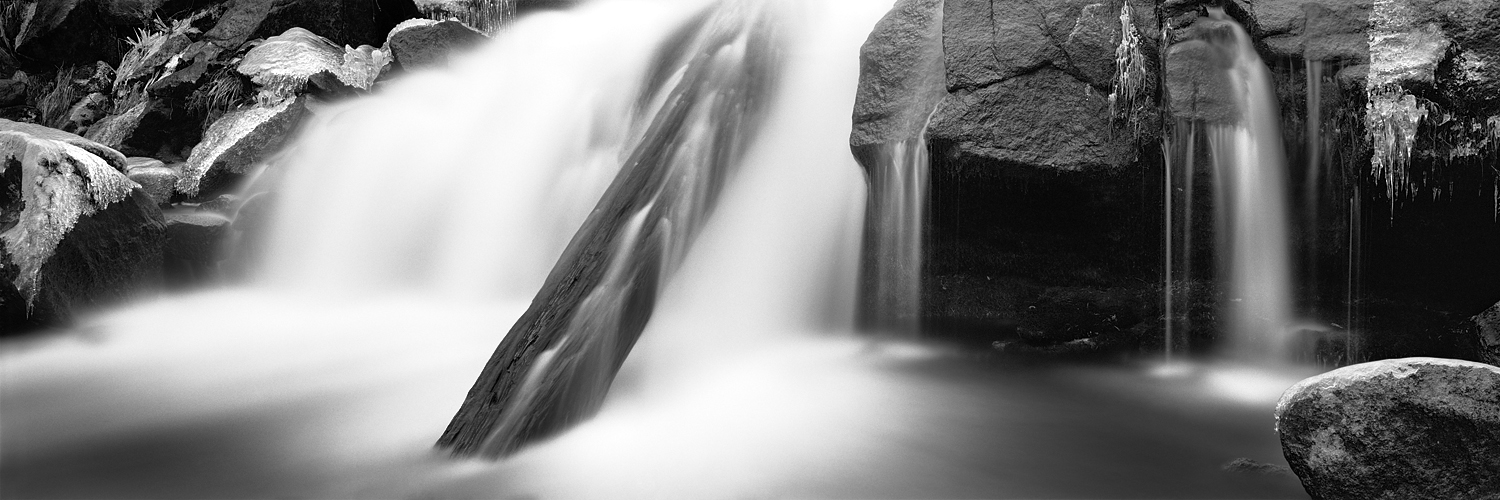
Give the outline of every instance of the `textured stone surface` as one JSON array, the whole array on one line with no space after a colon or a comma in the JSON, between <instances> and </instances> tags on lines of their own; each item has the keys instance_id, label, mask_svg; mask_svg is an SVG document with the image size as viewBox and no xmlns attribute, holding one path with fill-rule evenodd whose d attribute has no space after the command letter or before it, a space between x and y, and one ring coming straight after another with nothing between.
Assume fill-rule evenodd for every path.
<instances>
[{"instance_id":1,"label":"textured stone surface","mask_svg":"<svg viewBox=\"0 0 1500 500\"><path fill-rule=\"evenodd\" d=\"M1229 66L1232 56L1223 49L1202 40L1190 40L1170 46L1165 58L1163 79L1170 111L1178 118L1195 119L1218 123L1233 123L1238 117L1232 84L1229 80Z\"/></svg>"},{"instance_id":2,"label":"textured stone surface","mask_svg":"<svg viewBox=\"0 0 1500 500\"><path fill-rule=\"evenodd\" d=\"M484 34L456 20L435 21L424 19L411 19L400 24L391 30L387 41L395 61L404 69L414 69L444 65L453 54L476 46L489 39Z\"/></svg>"},{"instance_id":3,"label":"textured stone surface","mask_svg":"<svg viewBox=\"0 0 1500 500\"><path fill-rule=\"evenodd\" d=\"M891 12L878 23L861 49L860 60L861 68L853 115L854 126L849 143L856 147L909 139L917 136L938 102L947 95L944 82L941 0L901 0L895 4Z\"/></svg>"},{"instance_id":4,"label":"textured stone surface","mask_svg":"<svg viewBox=\"0 0 1500 500\"><path fill-rule=\"evenodd\" d=\"M178 171L162 165L156 166L145 166L133 168L127 174L130 179L135 182L158 204L165 204L170 202L179 178Z\"/></svg>"},{"instance_id":5,"label":"textured stone surface","mask_svg":"<svg viewBox=\"0 0 1500 500\"><path fill-rule=\"evenodd\" d=\"M1276 408L1277 426L1285 456L1311 497L1327 500L1426 499L1488 499L1500 497L1500 439L1500 367L1478 363L1437 358L1403 358L1353 365L1307 379L1287 390Z\"/></svg>"},{"instance_id":6,"label":"textured stone surface","mask_svg":"<svg viewBox=\"0 0 1500 500\"><path fill-rule=\"evenodd\" d=\"M182 172L176 191L192 196L212 196L230 188L257 163L279 149L304 116L306 109L303 98L285 99L270 106L257 106L232 112L213 123L205 133L203 141L194 148Z\"/></svg>"},{"instance_id":7,"label":"textured stone surface","mask_svg":"<svg viewBox=\"0 0 1500 500\"><path fill-rule=\"evenodd\" d=\"M1051 169L1074 170L1118 164L1123 153L1120 142L1112 139L1108 100L1090 86L1056 69L1048 68L971 91L961 90L952 94L940 104L929 127L929 137L935 140L951 141L962 154Z\"/></svg>"}]
</instances>

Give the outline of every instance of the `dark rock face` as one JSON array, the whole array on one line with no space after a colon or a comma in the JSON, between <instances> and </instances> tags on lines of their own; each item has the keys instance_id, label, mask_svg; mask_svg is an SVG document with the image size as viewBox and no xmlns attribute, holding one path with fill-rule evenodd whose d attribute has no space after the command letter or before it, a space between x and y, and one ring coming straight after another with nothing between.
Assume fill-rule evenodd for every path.
<instances>
[{"instance_id":1,"label":"dark rock face","mask_svg":"<svg viewBox=\"0 0 1500 500\"><path fill-rule=\"evenodd\" d=\"M1481 355L1487 363L1500 366L1500 302L1470 319L1478 329L1478 334Z\"/></svg>"},{"instance_id":2,"label":"dark rock face","mask_svg":"<svg viewBox=\"0 0 1500 500\"><path fill-rule=\"evenodd\" d=\"M118 153L69 133L43 127L0 120L0 215L0 319L0 334L67 320L78 310L114 302L155 287L161 280L162 217L154 201L120 172L126 160Z\"/></svg>"},{"instance_id":3,"label":"dark rock face","mask_svg":"<svg viewBox=\"0 0 1500 500\"><path fill-rule=\"evenodd\" d=\"M1484 499L1500 497L1500 431L1500 368L1485 364L1437 358L1403 358L1353 365L1305 380L1288 390L1276 407L1277 426L1285 456L1311 497L1319 499Z\"/></svg>"},{"instance_id":4,"label":"dark rock face","mask_svg":"<svg viewBox=\"0 0 1500 500\"><path fill-rule=\"evenodd\" d=\"M1128 165L1134 160L1135 133L1116 133L1114 115L1109 96L1115 84L1117 51L1125 38L1120 9L1108 9L1103 3L1083 1L1041 2L1025 0L950 0L943 5L943 47L949 97L940 104L929 131L930 137L957 145L950 154L979 157L1010 165L1066 170ZM1155 60L1158 31L1151 2L1131 2L1129 25L1137 45L1125 50L1142 58L1145 72L1159 66ZM1122 102L1133 98L1138 91L1120 97Z\"/></svg>"},{"instance_id":5,"label":"dark rock face","mask_svg":"<svg viewBox=\"0 0 1500 500\"><path fill-rule=\"evenodd\" d=\"M458 21L453 20L437 21L422 19L413 19L401 23L390 31L387 41L395 60L403 69L414 69L444 65L453 54L476 46L489 39L484 34Z\"/></svg>"}]
</instances>

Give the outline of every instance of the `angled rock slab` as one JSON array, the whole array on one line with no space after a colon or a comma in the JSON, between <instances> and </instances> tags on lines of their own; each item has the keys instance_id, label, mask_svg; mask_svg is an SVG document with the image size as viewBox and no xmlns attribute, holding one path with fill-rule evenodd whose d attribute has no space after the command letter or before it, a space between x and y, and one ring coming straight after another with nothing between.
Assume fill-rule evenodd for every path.
<instances>
[{"instance_id":1,"label":"angled rock slab","mask_svg":"<svg viewBox=\"0 0 1500 500\"><path fill-rule=\"evenodd\" d=\"M210 197L228 190L257 164L279 149L294 130L306 113L305 98L282 99L282 101L266 106L256 106L230 112L212 124L204 134L204 138L193 150L181 173L177 186L177 192L201 198Z\"/></svg>"},{"instance_id":2,"label":"angled rock slab","mask_svg":"<svg viewBox=\"0 0 1500 500\"><path fill-rule=\"evenodd\" d=\"M1440 358L1406 358L1385 360L1349 366L1304 380L1286 391L1276 407L1277 428L1285 457L1311 497L1324 500L1437 499L1500 499L1500 419L1500 366Z\"/></svg>"}]
</instances>

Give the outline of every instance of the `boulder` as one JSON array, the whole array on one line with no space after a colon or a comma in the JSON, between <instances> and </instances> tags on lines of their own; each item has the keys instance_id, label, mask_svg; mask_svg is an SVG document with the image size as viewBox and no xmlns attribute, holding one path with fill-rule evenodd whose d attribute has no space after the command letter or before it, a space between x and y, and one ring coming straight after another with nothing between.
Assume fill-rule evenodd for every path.
<instances>
[{"instance_id":1,"label":"boulder","mask_svg":"<svg viewBox=\"0 0 1500 500\"><path fill-rule=\"evenodd\" d=\"M435 21L426 19L410 19L399 24L391 30L387 39L387 43L396 62L404 69L414 69L445 65L452 55L479 45L489 39L484 34L456 20Z\"/></svg>"},{"instance_id":2,"label":"boulder","mask_svg":"<svg viewBox=\"0 0 1500 500\"><path fill-rule=\"evenodd\" d=\"M1470 319L1477 326L1480 348L1480 354L1487 363L1500 366L1500 302L1475 316Z\"/></svg>"},{"instance_id":3,"label":"boulder","mask_svg":"<svg viewBox=\"0 0 1500 500\"><path fill-rule=\"evenodd\" d=\"M143 190L160 206L171 202L179 176L178 171L160 164L159 160L156 166L142 166L130 169L127 174L130 179L140 185Z\"/></svg>"},{"instance_id":4,"label":"boulder","mask_svg":"<svg viewBox=\"0 0 1500 500\"><path fill-rule=\"evenodd\" d=\"M204 134L203 141L194 147L178 182L177 191L193 197L211 197L231 188L257 164L279 149L301 121L306 112L305 97L284 99L269 105L259 105L230 112L212 124Z\"/></svg>"},{"instance_id":5,"label":"boulder","mask_svg":"<svg viewBox=\"0 0 1500 500\"><path fill-rule=\"evenodd\" d=\"M1498 366L1440 358L1402 358L1352 365L1304 380L1287 390L1276 407L1277 428L1287 461L1312 497L1326 500L1425 499L1487 499L1500 497L1500 371Z\"/></svg>"},{"instance_id":6,"label":"boulder","mask_svg":"<svg viewBox=\"0 0 1500 500\"><path fill-rule=\"evenodd\" d=\"M947 95L944 80L942 33L942 0L900 0L885 17L878 22L860 52L860 77L856 94L850 145L856 148L914 138L924 129L929 117L939 101Z\"/></svg>"},{"instance_id":7,"label":"boulder","mask_svg":"<svg viewBox=\"0 0 1500 500\"><path fill-rule=\"evenodd\" d=\"M11 297L11 305L0 306L8 315L20 310L21 317L5 317L0 328L67 319L76 310L119 300L160 283L163 222L154 202L121 172L125 159L118 153L71 134L38 126L0 120L0 202L0 244L4 250L0 265L0 298ZM15 300L25 301L27 308L13 308ZM100 156L93 151L114 153Z\"/></svg>"},{"instance_id":8,"label":"boulder","mask_svg":"<svg viewBox=\"0 0 1500 500\"><path fill-rule=\"evenodd\" d=\"M268 39L247 53L236 69L261 87L259 101L268 102L295 96L302 92L315 77L327 75L344 85L362 90L368 90L376 78L389 62L389 58L384 51L367 46L357 48L340 48L327 39L301 28L291 28L282 34Z\"/></svg>"}]
</instances>

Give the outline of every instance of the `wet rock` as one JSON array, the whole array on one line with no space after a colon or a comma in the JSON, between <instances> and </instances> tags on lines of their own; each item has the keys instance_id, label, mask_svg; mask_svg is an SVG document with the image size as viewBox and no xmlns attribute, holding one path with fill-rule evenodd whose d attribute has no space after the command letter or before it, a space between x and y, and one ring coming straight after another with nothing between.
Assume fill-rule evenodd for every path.
<instances>
[{"instance_id":1,"label":"wet rock","mask_svg":"<svg viewBox=\"0 0 1500 500\"><path fill-rule=\"evenodd\" d=\"M1500 428L1500 368L1486 364L1438 358L1401 358L1353 365L1304 380L1286 391L1276 408L1277 426L1286 459L1311 496L1322 499L1484 499L1500 496Z\"/></svg>"},{"instance_id":2,"label":"wet rock","mask_svg":"<svg viewBox=\"0 0 1500 500\"><path fill-rule=\"evenodd\" d=\"M0 120L0 165L1 193L0 237L4 258L0 264L1 296L22 297L31 310L22 318L4 318L0 328L68 319L75 310L115 302L160 283L163 222L154 202L121 172L125 159L117 153L98 155L92 151L108 151L104 147L58 130Z\"/></svg>"},{"instance_id":3,"label":"wet rock","mask_svg":"<svg viewBox=\"0 0 1500 500\"><path fill-rule=\"evenodd\" d=\"M401 23L391 30L387 39L388 44L396 62L404 69L415 69L445 65L452 55L472 48L488 40L484 34L456 20L435 21L426 19L411 19Z\"/></svg>"},{"instance_id":4,"label":"wet rock","mask_svg":"<svg viewBox=\"0 0 1500 500\"><path fill-rule=\"evenodd\" d=\"M221 248L230 233L230 221L227 217L209 212L175 212L166 214L165 242L163 256L166 282L169 286L184 287L207 283L218 277L217 265L221 257Z\"/></svg>"},{"instance_id":5,"label":"wet rock","mask_svg":"<svg viewBox=\"0 0 1500 500\"><path fill-rule=\"evenodd\" d=\"M1170 112L1177 118L1201 120L1213 123L1233 123L1239 116L1233 99L1234 93L1228 72L1231 56L1222 49L1202 40L1188 40L1170 46L1165 58L1164 79Z\"/></svg>"},{"instance_id":6,"label":"wet rock","mask_svg":"<svg viewBox=\"0 0 1500 500\"><path fill-rule=\"evenodd\" d=\"M160 164L159 160L156 166L142 166L134 168L128 171L127 176L138 184L157 204L162 205L170 203L175 192L175 187L179 179L178 171Z\"/></svg>"},{"instance_id":7,"label":"wet rock","mask_svg":"<svg viewBox=\"0 0 1500 500\"><path fill-rule=\"evenodd\" d=\"M925 126L929 116L939 101L947 95L944 80L941 0L900 0L875 27L860 53L861 75L856 95L850 144L856 148L916 137Z\"/></svg>"},{"instance_id":8,"label":"wet rock","mask_svg":"<svg viewBox=\"0 0 1500 500\"><path fill-rule=\"evenodd\" d=\"M1487 363L1500 366L1500 302L1470 319L1477 326L1480 346L1480 354Z\"/></svg>"},{"instance_id":9,"label":"wet rock","mask_svg":"<svg viewBox=\"0 0 1500 500\"><path fill-rule=\"evenodd\" d=\"M204 135L203 141L195 146L184 168L176 190L190 196L204 197L216 195L230 188L255 165L279 149L306 113L305 99L299 97L264 106L256 106L231 112L212 124Z\"/></svg>"}]
</instances>

